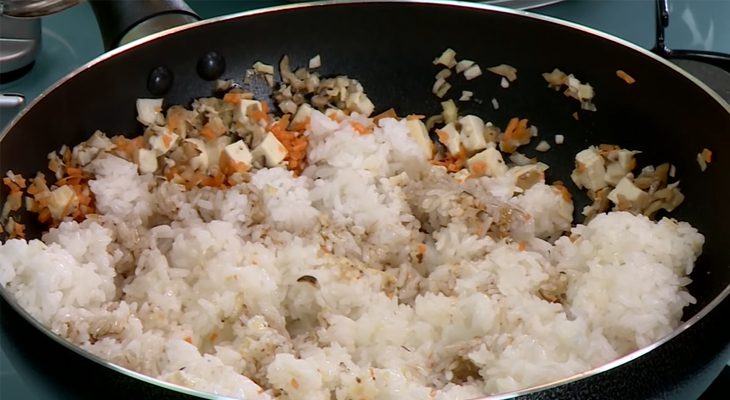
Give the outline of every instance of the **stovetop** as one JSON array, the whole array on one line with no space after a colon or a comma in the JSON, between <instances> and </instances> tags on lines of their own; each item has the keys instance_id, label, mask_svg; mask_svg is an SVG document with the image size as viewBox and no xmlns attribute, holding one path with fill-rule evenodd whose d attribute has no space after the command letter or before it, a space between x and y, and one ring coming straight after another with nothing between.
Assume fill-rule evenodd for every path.
<instances>
[{"instance_id":1,"label":"stovetop","mask_svg":"<svg viewBox=\"0 0 730 400\"><path fill-rule=\"evenodd\" d=\"M19 80L0 86L0 93L22 93L28 103L59 79L103 52L103 47L96 21L89 5L84 3L80 5L42 19L42 33L43 47L31 72ZM572 21L618 36L646 48L654 46L654 0L568 0L535 11L539 13ZM667 31L667 43L672 48L707 50L730 53L730 0L670 0L670 25ZM0 399L51 399L56 400L73 398L67 393L59 392L45 382L41 375L17 373L28 369L26 363L0 329ZM291 3L287 1L267 0L188 0L189 5L202 17L207 18L251 9ZM720 394L723 389L718 389L718 383L727 390L729 366L716 381L710 392ZM0 112L0 130L10 121L17 112L2 108ZM725 90L730 96L730 86L719 87L718 92ZM713 398L712 393L704 397ZM0 328L3 322L0 318Z\"/></svg>"}]
</instances>

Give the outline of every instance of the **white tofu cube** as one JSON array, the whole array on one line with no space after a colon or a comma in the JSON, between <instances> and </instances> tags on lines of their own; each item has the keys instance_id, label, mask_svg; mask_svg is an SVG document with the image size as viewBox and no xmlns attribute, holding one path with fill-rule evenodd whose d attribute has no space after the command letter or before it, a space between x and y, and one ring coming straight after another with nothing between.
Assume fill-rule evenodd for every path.
<instances>
[{"instance_id":1,"label":"white tofu cube","mask_svg":"<svg viewBox=\"0 0 730 400\"><path fill-rule=\"evenodd\" d=\"M136 156L139 172L143 174L153 173L157 170L158 166L157 157L154 151L142 148L137 150Z\"/></svg>"},{"instance_id":2,"label":"white tofu cube","mask_svg":"<svg viewBox=\"0 0 730 400\"><path fill-rule=\"evenodd\" d=\"M627 175L628 171L621 166L619 162L612 162L607 165L606 170L605 181L609 184L613 186L617 185L619 181Z\"/></svg>"},{"instance_id":3,"label":"white tofu cube","mask_svg":"<svg viewBox=\"0 0 730 400\"><path fill-rule=\"evenodd\" d=\"M430 138L427 130L425 125L422 121L415 119L411 120L407 120L406 123L409 132L409 136L422 148L427 159L431 159L433 155L433 143Z\"/></svg>"},{"instance_id":4,"label":"white tofu cube","mask_svg":"<svg viewBox=\"0 0 730 400\"><path fill-rule=\"evenodd\" d=\"M283 144L282 145L272 132L268 132L264 140L253 150L253 157L257 159L264 158L266 166L271 167L279 165L283 160L287 154L287 151Z\"/></svg>"},{"instance_id":5,"label":"white tofu cube","mask_svg":"<svg viewBox=\"0 0 730 400\"><path fill-rule=\"evenodd\" d=\"M164 122L163 121L162 112L162 107L163 99L155 99L141 98L136 100L137 118L139 122L146 126Z\"/></svg>"},{"instance_id":6,"label":"white tofu cube","mask_svg":"<svg viewBox=\"0 0 730 400\"><path fill-rule=\"evenodd\" d=\"M189 160L189 164L193 169L201 171L207 171L209 165L209 161L208 152L206 148L206 144L200 139L194 138L189 138L185 140L185 141L194 145L199 152L197 156L193 157Z\"/></svg>"},{"instance_id":7,"label":"white tofu cube","mask_svg":"<svg viewBox=\"0 0 730 400\"><path fill-rule=\"evenodd\" d=\"M452 155L458 155L460 151L460 136L453 123L449 123L442 128L436 131L439 141L447 147L448 152Z\"/></svg>"},{"instance_id":8,"label":"white tofu cube","mask_svg":"<svg viewBox=\"0 0 730 400\"><path fill-rule=\"evenodd\" d=\"M234 163L242 163L250 167L253 157L248 147L243 140L239 140L226 146L223 151L224 155L222 159L230 160Z\"/></svg>"},{"instance_id":9,"label":"white tofu cube","mask_svg":"<svg viewBox=\"0 0 730 400\"><path fill-rule=\"evenodd\" d=\"M165 129L150 137L148 141L152 149L157 156L163 155L172 149L179 137L177 134L173 133L166 129Z\"/></svg>"},{"instance_id":10,"label":"white tofu cube","mask_svg":"<svg viewBox=\"0 0 730 400\"><path fill-rule=\"evenodd\" d=\"M485 125L482 119L474 115L468 115L459 119L461 126L460 138L461 142L468 151L473 152L487 148L487 143L484 134Z\"/></svg>"},{"instance_id":11,"label":"white tofu cube","mask_svg":"<svg viewBox=\"0 0 730 400\"><path fill-rule=\"evenodd\" d=\"M577 166L571 175L572 180L580 188L584 187L590 190L596 191L606 186L605 177L605 164L603 159L593 146L578 153L575 158Z\"/></svg>"},{"instance_id":12,"label":"white tofu cube","mask_svg":"<svg viewBox=\"0 0 730 400\"><path fill-rule=\"evenodd\" d=\"M467 166L472 174L478 176L485 175L493 177L503 176L507 172L508 168L505 163L499 150L490 147L473 156L467 160Z\"/></svg>"},{"instance_id":13,"label":"white tofu cube","mask_svg":"<svg viewBox=\"0 0 730 400\"><path fill-rule=\"evenodd\" d=\"M262 111L262 107L260 102L255 100L245 99L241 99L239 104L234 113L234 118L239 122L244 124L249 122L248 114L251 107L255 110Z\"/></svg>"},{"instance_id":14,"label":"white tofu cube","mask_svg":"<svg viewBox=\"0 0 730 400\"><path fill-rule=\"evenodd\" d=\"M53 190L50 194L48 203L48 207L52 217L55 220L59 220L64 217L64 211L68 212L75 209L78 205L78 199L73 189L69 185L64 185Z\"/></svg>"},{"instance_id":15,"label":"white tofu cube","mask_svg":"<svg viewBox=\"0 0 730 400\"><path fill-rule=\"evenodd\" d=\"M300 105L296 112L291 122L293 126L304 124L310 119L312 111L312 107L306 103L301 105Z\"/></svg>"},{"instance_id":16,"label":"white tofu cube","mask_svg":"<svg viewBox=\"0 0 730 400\"><path fill-rule=\"evenodd\" d=\"M631 203L632 208L639 208L643 206L649 198L649 194L643 191L634 185L630 178L624 177L619 182L615 188L608 194L607 198L615 204L619 205L619 196Z\"/></svg>"}]
</instances>

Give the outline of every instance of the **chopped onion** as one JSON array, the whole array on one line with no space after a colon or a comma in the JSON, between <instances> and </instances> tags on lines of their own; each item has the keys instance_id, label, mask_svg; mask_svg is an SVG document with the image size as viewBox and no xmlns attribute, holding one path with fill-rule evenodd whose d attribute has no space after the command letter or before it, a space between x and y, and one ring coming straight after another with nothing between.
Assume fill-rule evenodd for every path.
<instances>
[{"instance_id":1,"label":"chopped onion","mask_svg":"<svg viewBox=\"0 0 730 400\"><path fill-rule=\"evenodd\" d=\"M446 68L447 69L443 69L437 73L435 77L437 80L440 79L445 79L451 76L451 70Z\"/></svg>"},{"instance_id":2,"label":"chopped onion","mask_svg":"<svg viewBox=\"0 0 730 400\"><path fill-rule=\"evenodd\" d=\"M317 54L317 55L310 59L308 65L310 69L312 69L319 68L321 65L321 58L319 54Z\"/></svg>"},{"instance_id":3,"label":"chopped onion","mask_svg":"<svg viewBox=\"0 0 730 400\"><path fill-rule=\"evenodd\" d=\"M564 135L560 134L556 134L555 137L555 143L558 144L563 144L564 142Z\"/></svg>"},{"instance_id":4,"label":"chopped onion","mask_svg":"<svg viewBox=\"0 0 730 400\"><path fill-rule=\"evenodd\" d=\"M441 87L437 90L436 95L437 97L442 98L448 91L453 86L449 83L447 82L440 86Z\"/></svg>"},{"instance_id":5,"label":"chopped onion","mask_svg":"<svg viewBox=\"0 0 730 400\"><path fill-rule=\"evenodd\" d=\"M458 109L455 104L453 100L449 100L441 103L442 109L442 114L443 118L446 123L455 123L458 118Z\"/></svg>"},{"instance_id":6,"label":"chopped onion","mask_svg":"<svg viewBox=\"0 0 730 400\"><path fill-rule=\"evenodd\" d=\"M257 72L263 74L274 74L274 68L272 65L261 63L263 62L258 61L257 62L253 64L253 70Z\"/></svg>"},{"instance_id":7,"label":"chopped onion","mask_svg":"<svg viewBox=\"0 0 730 400\"><path fill-rule=\"evenodd\" d=\"M517 79L517 69L509 65L505 64L500 64L500 65L488 68L489 71L493 73L501 76L507 78L511 83Z\"/></svg>"},{"instance_id":8,"label":"chopped onion","mask_svg":"<svg viewBox=\"0 0 730 400\"><path fill-rule=\"evenodd\" d=\"M458 73L462 73L475 64L475 62L471 60L460 60L456 65L456 72Z\"/></svg>"},{"instance_id":9,"label":"chopped onion","mask_svg":"<svg viewBox=\"0 0 730 400\"><path fill-rule=\"evenodd\" d=\"M467 80L471 80L483 74L479 65L475 64L464 71L464 76Z\"/></svg>"},{"instance_id":10,"label":"chopped onion","mask_svg":"<svg viewBox=\"0 0 730 400\"><path fill-rule=\"evenodd\" d=\"M535 150L540 152L544 152L548 151L551 147L547 141L543 140L539 142L535 149Z\"/></svg>"},{"instance_id":11,"label":"chopped onion","mask_svg":"<svg viewBox=\"0 0 730 400\"><path fill-rule=\"evenodd\" d=\"M471 100L472 96L473 96L473 92L469 91L462 91L461 97L458 99L461 101L467 101Z\"/></svg>"},{"instance_id":12,"label":"chopped onion","mask_svg":"<svg viewBox=\"0 0 730 400\"><path fill-rule=\"evenodd\" d=\"M510 85L508 80L506 78L502 77L500 82L500 86L503 88L509 88Z\"/></svg>"},{"instance_id":13,"label":"chopped onion","mask_svg":"<svg viewBox=\"0 0 730 400\"><path fill-rule=\"evenodd\" d=\"M433 64L436 65L440 64L445 66L449 68L453 68L457 63L455 59L456 53L453 49L447 48L438 58L433 61Z\"/></svg>"},{"instance_id":14,"label":"chopped onion","mask_svg":"<svg viewBox=\"0 0 730 400\"><path fill-rule=\"evenodd\" d=\"M495 111L499 109L499 104L496 98L492 98L491 101L492 105Z\"/></svg>"}]
</instances>

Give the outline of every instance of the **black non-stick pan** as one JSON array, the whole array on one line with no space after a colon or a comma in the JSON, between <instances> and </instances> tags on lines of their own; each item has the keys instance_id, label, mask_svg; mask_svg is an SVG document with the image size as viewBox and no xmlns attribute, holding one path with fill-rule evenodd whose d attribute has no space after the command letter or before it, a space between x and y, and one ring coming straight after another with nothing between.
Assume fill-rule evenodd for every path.
<instances>
[{"instance_id":1,"label":"black non-stick pan","mask_svg":"<svg viewBox=\"0 0 730 400\"><path fill-rule=\"evenodd\" d=\"M568 182L574 154L591 144L612 143L643 151L639 163L674 162L687 200L671 215L696 227L707 237L702 257L698 260L689 289L698 302L685 310L684 322L675 332L656 343L595 370L557 382L512 394L536 399L645 398L692 398L697 396L730 358L730 326L727 322L730 286L730 210L728 206L730 159L730 107L704 85L671 64L629 43L592 30L537 15L463 3L409 2L341 3L317 3L250 12L180 27L107 53L71 74L27 108L0 136L0 174L10 170L28 175L45 168L48 153L63 145L81 142L97 129L113 134L139 135L141 128L135 120L135 99L163 92L166 105L189 103L193 98L212 94L210 70L203 80L198 63L205 56L225 62L219 77L241 81L245 70L258 60L274 64L286 53L295 65L303 65L316 53L322 57L322 75L346 74L361 81L379 111L394 107L401 116L409 113L434 114L440 111L439 100L430 92L437 69L430 61L449 46L461 56L486 66L504 63L517 67L519 79L508 89L501 89L497 75L488 74L451 90L469 89L485 102L462 103L461 111L478 115L503 127L512 116L527 117L544 132L562 133L567 141L540 157L551 166L547 179ZM33 321L3 290L2 324L14 341L10 346L30 359L37 359L43 375L58 378L60 390L72 390L74 396L134 398L164 398L182 396L181 392L162 388L160 382L143 382L128 371L111 367L53 335ZM549 89L540 74L557 67L593 84L598 112L579 111L579 104ZM164 66L171 79L168 90L147 86L151 71ZM713 150L715 157L707 171L701 172L695 157L704 147ZM616 70L624 70L637 80L631 86L616 77ZM498 111L489 104L492 97L500 101ZM266 96L267 86L255 87L258 94ZM576 210L587 200L576 198Z\"/></svg>"}]
</instances>

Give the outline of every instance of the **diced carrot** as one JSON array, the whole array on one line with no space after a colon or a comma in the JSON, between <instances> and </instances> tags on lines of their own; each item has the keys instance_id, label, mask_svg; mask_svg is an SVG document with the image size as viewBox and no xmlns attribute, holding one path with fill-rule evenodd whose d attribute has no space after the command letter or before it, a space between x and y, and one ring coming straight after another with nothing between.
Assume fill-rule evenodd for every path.
<instances>
[{"instance_id":1,"label":"diced carrot","mask_svg":"<svg viewBox=\"0 0 730 400\"><path fill-rule=\"evenodd\" d=\"M186 336L183 340L191 344L192 344L192 338L190 336Z\"/></svg>"},{"instance_id":2,"label":"diced carrot","mask_svg":"<svg viewBox=\"0 0 730 400\"><path fill-rule=\"evenodd\" d=\"M38 221L42 223L46 223L50 221L51 219L51 214L49 209L47 208L43 208L38 215Z\"/></svg>"},{"instance_id":3,"label":"diced carrot","mask_svg":"<svg viewBox=\"0 0 730 400\"><path fill-rule=\"evenodd\" d=\"M711 163L712 161L712 151L706 148L705 147L702 151L702 157L706 163Z\"/></svg>"},{"instance_id":4,"label":"diced carrot","mask_svg":"<svg viewBox=\"0 0 730 400\"><path fill-rule=\"evenodd\" d=\"M636 81L634 78L622 70L616 70L616 75L621 79L625 81L628 85L635 83Z\"/></svg>"},{"instance_id":5,"label":"diced carrot","mask_svg":"<svg viewBox=\"0 0 730 400\"><path fill-rule=\"evenodd\" d=\"M368 134L373 132L370 130L362 124L358 122L352 122L351 124L354 130L360 135L364 135Z\"/></svg>"},{"instance_id":6,"label":"diced carrot","mask_svg":"<svg viewBox=\"0 0 730 400\"><path fill-rule=\"evenodd\" d=\"M81 176L82 174L82 172L80 168L74 167L67 167L66 170L66 174L70 176Z\"/></svg>"},{"instance_id":7,"label":"diced carrot","mask_svg":"<svg viewBox=\"0 0 730 400\"><path fill-rule=\"evenodd\" d=\"M299 389L300 385L296 378L293 378L292 376L290 383L292 387L296 390L297 389Z\"/></svg>"},{"instance_id":8,"label":"diced carrot","mask_svg":"<svg viewBox=\"0 0 730 400\"><path fill-rule=\"evenodd\" d=\"M522 241L518 242L518 251L522 252L526 250L527 246L526 242Z\"/></svg>"},{"instance_id":9,"label":"diced carrot","mask_svg":"<svg viewBox=\"0 0 730 400\"><path fill-rule=\"evenodd\" d=\"M417 246L417 250L420 254L424 255L425 254L427 250L427 246L423 243L419 243Z\"/></svg>"},{"instance_id":10,"label":"diced carrot","mask_svg":"<svg viewBox=\"0 0 730 400\"><path fill-rule=\"evenodd\" d=\"M575 166L576 164L576 172L581 173L585 172L587 168L585 164L579 161L576 161Z\"/></svg>"},{"instance_id":11,"label":"diced carrot","mask_svg":"<svg viewBox=\"0 0 730 400\"><path fill-rule=\"evenodd\" d=\"M231 92L224 94L223 101L225 102L236 105L241 103L241 93L229 93Z\"/></svg>"},{"instance_id":12,"label":"diced carrot","mask_svg":"<svg viewBox=\"0 0 730 400\"><path fill-rule=\"evenodd\" d=\"M216 340L218 336L219 335L215 332L213 332L209 335L208 339L212 342Z\"/></svg>"},{"instance_id":13,"label":"diced carrot","mask_svg":"<svg viewBox=\"0 0 730 400\"><path fill-rule=\"evenodd\" d=\"M206 125L201 129L200 134L205 137L212 140L213 138L214 140L217 136L213 130L208 126Z\"/></svg>"},{"instance_id":14,"label":"diced carrot","mask_svg":"<svg viewBox=\"0 0 730 400\"><path fill-rule=\"evenodd\" d=\"M425 119L425 115L415 114L410 114L405 118L408 120L420 120Z\"/></svg>"}]
</instances>

